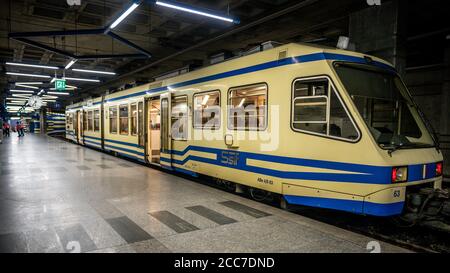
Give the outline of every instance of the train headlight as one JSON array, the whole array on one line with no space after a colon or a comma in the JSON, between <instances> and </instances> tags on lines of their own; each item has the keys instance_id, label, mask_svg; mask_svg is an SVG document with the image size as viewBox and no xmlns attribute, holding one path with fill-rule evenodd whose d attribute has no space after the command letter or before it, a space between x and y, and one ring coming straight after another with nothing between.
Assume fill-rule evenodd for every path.
<instances>
[{"instance_id":1,"label":"train headlight","mask_svg":"<svg viewBox=\"0 0 450 273\"><path fill-rule=\"evenodd\" d=\"M436 176L438 177L443 175L443 162L440 162L436 164Z\"/></svg>"},{"instance_id":2,"label":"train headlight","mask_svg":"<svg viewBox=\"0 0 450 273\"><path fill-rule=\"evenodd\" d=\"M408 168L406 167L393 167L391 175L391 179L392 183L396 183L405 182L407 181L407 176Z\"/></svg>"}]
</instances>

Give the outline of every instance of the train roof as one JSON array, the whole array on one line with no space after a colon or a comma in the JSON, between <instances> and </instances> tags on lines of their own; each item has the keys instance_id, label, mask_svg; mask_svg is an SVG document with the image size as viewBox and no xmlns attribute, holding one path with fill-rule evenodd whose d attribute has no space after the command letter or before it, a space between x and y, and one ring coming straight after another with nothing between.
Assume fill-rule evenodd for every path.
<instances>
[{"instance_id":1,"label":"train roof","mask_svg":"<svg viewBox=\"0 0 450 273\"><path fill-rule=\"evenodd\" d=\"M282 45L266 50L247 55L229 59L216 64L209 65L193 71L162 80L141 85L135 87L110 94L104 96L108 100L113 99L140 92L144 92L150 90L164 89L164 87L172 86L182 82L188 82L194 79L202 78L218 74L250 67L251 66L273 62L280 59L299 58L307 56L313 56L322 54L326 54L336 56L345 56L348 58L364 58L369 57L374 61L389 67L394 67L390 63L377 57L352 51L338 49L324 46L301 43L291 43ZM96 101L101 98L96 98L87 101L68 106L67 108L73 108L85 105L90 101Z\"/></svg>"}]
</instances>

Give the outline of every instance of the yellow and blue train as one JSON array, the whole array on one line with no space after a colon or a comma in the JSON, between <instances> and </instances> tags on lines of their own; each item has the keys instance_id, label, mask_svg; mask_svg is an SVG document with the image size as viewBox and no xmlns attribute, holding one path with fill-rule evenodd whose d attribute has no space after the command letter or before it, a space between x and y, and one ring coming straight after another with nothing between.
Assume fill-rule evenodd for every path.
<instances>
[{"instance_id":1,"label":"yellow and blue train","mask_svg":"<svg viewBox=\"0 0 450 273\"><path fill-rule=\"evenodd\" d=\"M66 137L76 143L111 152L149 164L192 175L206 175L229 184L279 196L283 205L292 204L347 211L359 214L379 216L396 216L421 205L417 200L417 193L424 189L434 192L442 188L443 159L435 136L392 65L381 59L354 52L301 44L289 44L253 54L229 60L171 78L147 84L68 106L66 110Z\"/></svg>"}]
</instances>

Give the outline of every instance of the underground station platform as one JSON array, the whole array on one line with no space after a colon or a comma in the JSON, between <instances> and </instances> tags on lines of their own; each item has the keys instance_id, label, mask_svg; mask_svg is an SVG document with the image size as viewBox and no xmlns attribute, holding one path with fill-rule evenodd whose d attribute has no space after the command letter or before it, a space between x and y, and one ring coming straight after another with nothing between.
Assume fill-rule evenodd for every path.
<instances>
[{"instance_id":1,"label":"underground station platform","mask_svg":"<svg viewBox=\"0 0 450 273\"><path fill-rule=\"evenodd\" d=\"M411 258L414 254L450 254L450 23L446 0L104 0L0 0L0 264L48 269L86 271L89 259L97 264L127 273L135 268L161 272L286 272L322 268L354 270L356 260L366 269L378 266L406 271L405 265L446 263L442 258L436 261Z\"/></svg>"},{"instance_id":2,"label":"underground station platform","mask_svg":"<svg viewBox=\"0 0 450 273\"><path fill-rule=\"evenodd\" d=\"M30 135L20 139L14 136L0 146L1 162L0 177L0 215L2 222L0 229L0 252L6 253L23 252L72 252L77 245L80 252L133 253L165 253L176 252L219 253L297 252L306 253L322 252L341 253L368 253L371 249L366 248L374 239L323 223L202 184L87 148L68 143L62 140L40 135ZM381 251L389 253L404 253L410 250L380 242Z\"/></svg>"}]
</instances>

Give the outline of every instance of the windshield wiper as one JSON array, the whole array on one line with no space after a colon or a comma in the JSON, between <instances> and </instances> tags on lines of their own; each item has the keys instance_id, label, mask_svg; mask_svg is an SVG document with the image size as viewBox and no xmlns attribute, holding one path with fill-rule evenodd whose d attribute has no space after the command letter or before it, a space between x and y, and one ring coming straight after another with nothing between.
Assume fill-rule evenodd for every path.
<instances>
[{"instance_id":1,"label":"windshield wiper","mask_svg":"<svg viewBox=\"0 0 450 273\"><path fill-rule=\"evenodd\" d=\"M430 144L420 143L401 143L399 144L391 144L393 147L388 150L388 154L392 157L392 154L397 151L401 149L409 147L410 148L434 148L435 146Z\"/></svg>"},{"instance_id":2,"label":"windshield wiper","mask_svg":"<svg viewBox=\"0 0 450 273\"><path fill-rule=\"evenodd\" d=\"M388 150L388 153L391 158L392 156L392 154L398 150L402 149L405 145L406 144L401 143L399 144L393 144L393 147Z\"/></svg>"}]
</instances>

